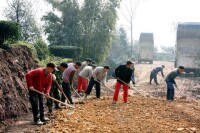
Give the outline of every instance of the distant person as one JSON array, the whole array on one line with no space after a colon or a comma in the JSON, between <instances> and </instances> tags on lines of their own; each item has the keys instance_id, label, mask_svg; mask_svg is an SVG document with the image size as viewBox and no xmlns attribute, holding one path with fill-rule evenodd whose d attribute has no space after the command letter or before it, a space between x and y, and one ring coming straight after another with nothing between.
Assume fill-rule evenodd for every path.
<instances>
[{"instance_id":1,"label":"distant person","mask_svg":"<svg viewBox=\"0 0 200 133\"><path fill-rule=\"evenodd\" d=\"M66 62L68 66L74 65L74 61L73 60L69 60Z\"/></svg>"},{"instance_id":2,"label":"distant person","mask_svg":"<svg viewBox=\"0 0 200 133\"><path fill-rule=\"evenodd\" d=\"M179 68L177 68L172 71L168 74L166 78L167 88L167 100L172 101L174 100L174 86L177 87L177 85L174 79L179 75L184 72L184 67L183 66L179 66Z\"/></svg>"},{"instance_id":3,"label":"distant person","mask_svg":"<svg viewBox=\"0 0 200 133\"><path fill-rule=\"evenodd\" d=\"M96 62L94 61L92 61L92 64L96 64Z\"/></svg>"},{"instance_id":4,"label":"distant person","mask_svg":"<svg viewBox=\"0 0 200 133\"><path fill-rule=\"evenodd\" d=\"M133 61L132 67L131 67L133 72L132 73L131 80L133 85L135 86L136 82L135 81L135 65L134 67L135 63Z\"/></svg>"},{"instance_id":5,"label":"distant person","mask_svg":"<svg viewBox=\"0 0 200 133\"><path fill-rule=\"evenodd\" d=\"M71 87L73 87L73 82L74 78L73 80L76 71L80 69L81 65L81 62L77 62L73 65L68 66L68 68L64 70L63 75L63 80L62 85L63 91L67 97L69 102L69 104L73 104L73 102L71 96ZM66 99L63 94L61 100L63 102L65 102Z\"/></svg>"},{"instance_id":6,"label":"distant person","mask_svg":"<svg viewBox=\"0 0 200 133\"><path fill-rule=\"evenodd\" d=\"M94 87L95 84L96 86L95 85L96 92L96 98L100 98L101 92L100 94L101 90L101 84L102 82L105 87L106 85L106 80L107 74L110 68L109 66L106 66L102 67L95 67L97 68L93 71L92 76L89 83L87 90L85 93L85 98L87 98L88 94L89 96L91 92L93 87Z\"/></svg>"},{"instance_id":7,"label":"distant person","mask_svg":"<svg viewBox=\"0 0 200 133\"><path fill-rule=\"evenodd\" d=\"M92 64L92 60L89 58L88 58L83 62L82 63L80 70L81 71L82 70L87 66L89 65L87 64Z\"/></svg>"},{"instance_id":8,"label":"distant person","mask_svg":"<svg viewBox=\"0 0 200 133\"><path fill-rule=\"evenodd\" d=\"M128 99L128 88L129 88L128 84L130 83L133 72L132 68L131 67L133 66L133 62L129 61L127 61L125 65L121 65L119 66L115 69L115 73L117 80L115 87L115 90L113 98L113 103L116 103L118 101L118 97L121 86L122 86L124 94L123 92L123 95L124 103L127 103Z\"/></svg>"},{"instance_id":9,"label":"distant person","mask_svg":"<svg viewBox=\"0 0 200 133\"><path fill-rule=\"evenodd\" d=\"M67 63L61 63L54 72L53 74L54 78L53 79L51 88L50 92L50 96L58 100L61 100L60 90L58 85L61 85L62 83L62 74L65 69L65 68L69 67L68 66ZM59 109L62 107L60 107L58 102L52 102L54 101L50 99L47 99L47 104L49 111L49 113L52 113L53 109L53 103L55 104L55 109ZM62 69L63 67L64 69Z\"/></svg>"},{"instance_id":10,"label":"distant person","mask_svg":"<svg viewBox=\"0 0 200 133\"><path fill-rule=\"evenodd\" d=\"M94 64L92 65L90 64L84 68L79 74L78 79L78 88L77 86L78 90L78 93L82 93L81 92L83 88L85 93L86 92L88 85L88 80L91 79L92 75L93 72L96 67L96 65Z\"/></svg>"},{"instance_id":11,"label":"distant person","mask_svg":"<svg viewBox=\"0 0 200 133\"><path fill-rule=\"evenodd\" d=\"M157 75L160 71L162 76L164 79L164 75L163 70L165 67L164 65L156 67L151 71L150 78L150 84L153 84L151 83L154 78L154 82L157 84L155 85L159 85L158 81L157 80Z\"/></svg>"},{"instance_id":12,"label":"distant person","mask_svg":"<svg viewBox=\"0 0 200 133\"><path fill-rule=\"evenodd\" d=\"M45 96L48 98L52 83L52 73L55 69L55 67L56 67L54 63L48 63L46 68L41 67L28 72L25 77L26 77L26 80L29 92L29 97L32 108L33 118L36 125L42 125L47 121L49 121L49 118L45 117L44 114L44 106L43 95L39 94L38 93L33 90L35 90L39 91L47 95Z\"/></svg>"}]
</instances>

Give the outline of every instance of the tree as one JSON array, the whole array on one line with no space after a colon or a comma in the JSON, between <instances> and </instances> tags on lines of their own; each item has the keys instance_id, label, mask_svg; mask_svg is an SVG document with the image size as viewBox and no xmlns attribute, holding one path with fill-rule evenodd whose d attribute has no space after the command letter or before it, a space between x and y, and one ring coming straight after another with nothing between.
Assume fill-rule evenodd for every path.
<instances>
[{"instance_id":1,"label":"tree","mask_svg":"<svg viewBox=\"0 0 200 133\"><path fill-rule=\"evenodd\" d=\"M0 21L0 48L6 40L13 41L17 41L20 35L20 29L18 24L14 22L6 21Z\"/></svg>"},{"instance_id":2,"label":"tree","mask_svg":"<svg viewBox=\"0 0 200 133\"><path fill-rule=\"evenodd\" d=\"M118 65L123 64L129 59L130 59L130 49L131 47L127 37L127 34L124 28L122 27L121 27L114 32L114 37L112 39L112 46L110 50L109 51L109 56L107 57L106 64L110 64L108 65L110 66L112 70L114 70ZM109 74L110 75L114 74L113 73L113 71L110 71Z\"/></svg>"},{"instance_id":3,"label":"tree","mask_svg":"<svg viewBox=\"0 0 200 133\"><path fill-rule=\"evenodd\" d=\"M124 64L124 62L125 62L129 59L130 55L130 47L127 37L127 35L124 28L122 27L120 27L120 29L116 31L115 36L112 41L112 47L109 52L108 60L112 60L112 62L116 62L114 63L118 65L120 64Z\"/></svg>"},{"instance_id":4,"label":"tree","mask_svg":"<svg viewBox=\"0 0 200 133\"><path fill-rule=\"evenodd\" d=\"M61 45L78 46L80 43L80 38L81 34L80 27L80 19L79 15L80 13L79 6L76 0L68 0L58 1L48 0L49 3L52 4L53 8L63 14L62 15L60 18L55 12L49 12L47 15L43 16L42 20L45 21L45 32L48 36L48 38L47 38L50 43L50 45Z\"/></svg>"},{"instance_id":5,"label":"tree","mask_svg":"<svg viewBox=\"0 0 200 133\"><path fill-rule=\"evenodd\" d=\"M161 46L161 49L166 53L174 55L175 53L175 49L176 48L172 47Z\"/></svg>"},{"instance_id":6,"label":"tree","mask_svg":"<svg viewBox=\"0 0 200 133\"><path fill-rule=\"evenodd\" d=\"M83 8L80 8L76 0L64 0L59 2L52 0L47 1L52 4L53 8L58 11L63 15L60 17L53 12L50 12L42 18L46 24L45 28L45 32L48 36L48 39L51 45L62 45L75 46L80 47L83 51L82 59L89 57L94 58L98 62L104 61L107 56L109 50L111 46L111 41L115 28L117 16L116 8L120 5L118 0L84 0Z\"/></svg>"},{"instance_id":7,"label":"tree","mask_svg":"<svg viewBox=\"0 0 200 133\"><path fill-rule=\"evenodd\" d=\"M99 0L85 0L84 3L82 11L83 36L82 47L86 48L88 48L83 51L85 56L84 59L86 56L93 57L97 62L101 62L105 60L111 47L111 42L115 28L117 16L116 8L117 9L119 5L119 1L117 0L111 0L107 1Z\"/></svg>"},{"instance_id":8,"label":"tree","mask_svg":"<svg viewBox=\"0 0 200 133\"><path fill-rule=\"evenodd\" d=\"M32 6L34 5L31 2L31 0L7 0L8 6L4 11L5 15L6 18L11 21L15 22L19 24L21 29L21 40L32 42L39 38L40 36L40 31L36 23L36 22L33 11Z\"/></svg>"},{"instance_id":9,"label":"tree","mask_svg":"<svg viewBox=\"0 0 200 133\"><path fill-rule=\"evenodd\" d=\"M132 57L134 53L134 49L133 46L134 48L133 44L134 46L133 41L133 24L135 15L137 8L139 5L141 1L142 0L121 0L121 4L127 8L125 9L127 9L125 14L123 15L128 22L130 24L126 27L129 27L127 28L131 30L130 31L131 37L130 35L131 43L131 52L130 50L131 54Z\"/></svg>"}]
</instances>

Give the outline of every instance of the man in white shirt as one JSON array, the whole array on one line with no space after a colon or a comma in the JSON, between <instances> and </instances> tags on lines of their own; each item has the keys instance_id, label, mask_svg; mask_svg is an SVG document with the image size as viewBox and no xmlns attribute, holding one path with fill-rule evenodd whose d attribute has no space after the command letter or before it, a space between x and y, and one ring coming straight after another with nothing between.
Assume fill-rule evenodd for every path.
<instances>
[{"instance_id":1,"label":"man in white shirt","mask_svg":"<svg viewBox=\"0 0 200 133\"><path fill-rule=\"evenodd\" d=\"M86 92L85 93L85 98L87 98L88 94L89 96L91 92L94 85L97 85L95 86L96 90L96 97L99 98L100 98L100 94L101 86L100 88L101 82L102 82L105 87L106 80L107 74L107 73L110 68L109 66L105 66L103 67L98 67L94 70L91 78Z\"/></svg>"}]
</instances>

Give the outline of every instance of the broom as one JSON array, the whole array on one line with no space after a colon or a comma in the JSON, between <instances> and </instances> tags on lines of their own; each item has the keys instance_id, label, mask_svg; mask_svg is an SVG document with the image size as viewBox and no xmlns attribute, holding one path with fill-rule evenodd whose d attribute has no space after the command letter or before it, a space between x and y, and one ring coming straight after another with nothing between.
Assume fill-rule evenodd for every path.
<instances>
[{"instance_id":1,"label":"broom","mask_svg":"<svg viewBox=\"0 0 200 133\"><path fill-rule=\"evenodd\" d=\"M182 92L184 91L181 91L181 88L180 90L178 86L175 87L181 92L182 96L181 95L180 99L187 99L186 95Z\"/></svg>"}]
</instances>

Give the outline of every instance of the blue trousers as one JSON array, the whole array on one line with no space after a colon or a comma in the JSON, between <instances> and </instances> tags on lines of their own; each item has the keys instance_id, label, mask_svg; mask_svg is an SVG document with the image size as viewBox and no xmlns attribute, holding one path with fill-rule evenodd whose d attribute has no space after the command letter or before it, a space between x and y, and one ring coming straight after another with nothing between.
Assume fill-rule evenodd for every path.
<instances>
[{"instance_id":1,"label":"blue trousers","mask_svg":"<svg viewBox=\"0 0 200 133\"><path fill-rule=\"evenodd\" d=\"M68 99L71 105L72 103L73 105L73 101L71 97L70 84L71 83L68 83L62 82L62 85L63 91ZM61 101L65 103L66 98L65 97L62 93Z\"/></svg>"},{"instance_id":2,"label":"blue trousers","mask_svg":"<svg viewBox=\"0 0 200 133\"><path fill-rule=\"evenodd\" d=\"M167 100L174 100L174 87L172 82L168 81L166 81L167 85L167 98L166 96Z\"/></svg>"},{"instance_id":3,"label":"blue trousers","mask_svg":"<svg viewBox=\"0 0 200 133\"><path fill-rule=\"evenodd\" d=\"M99 98L100 98L100 92L101 88L100 87L100 83L94 80L94 78L92 77L89 83L86 93L87 95L91 95L90 94L94 85L97 85L95 86L96 90L96 97Z\"/></svg>"}]
</instances>

